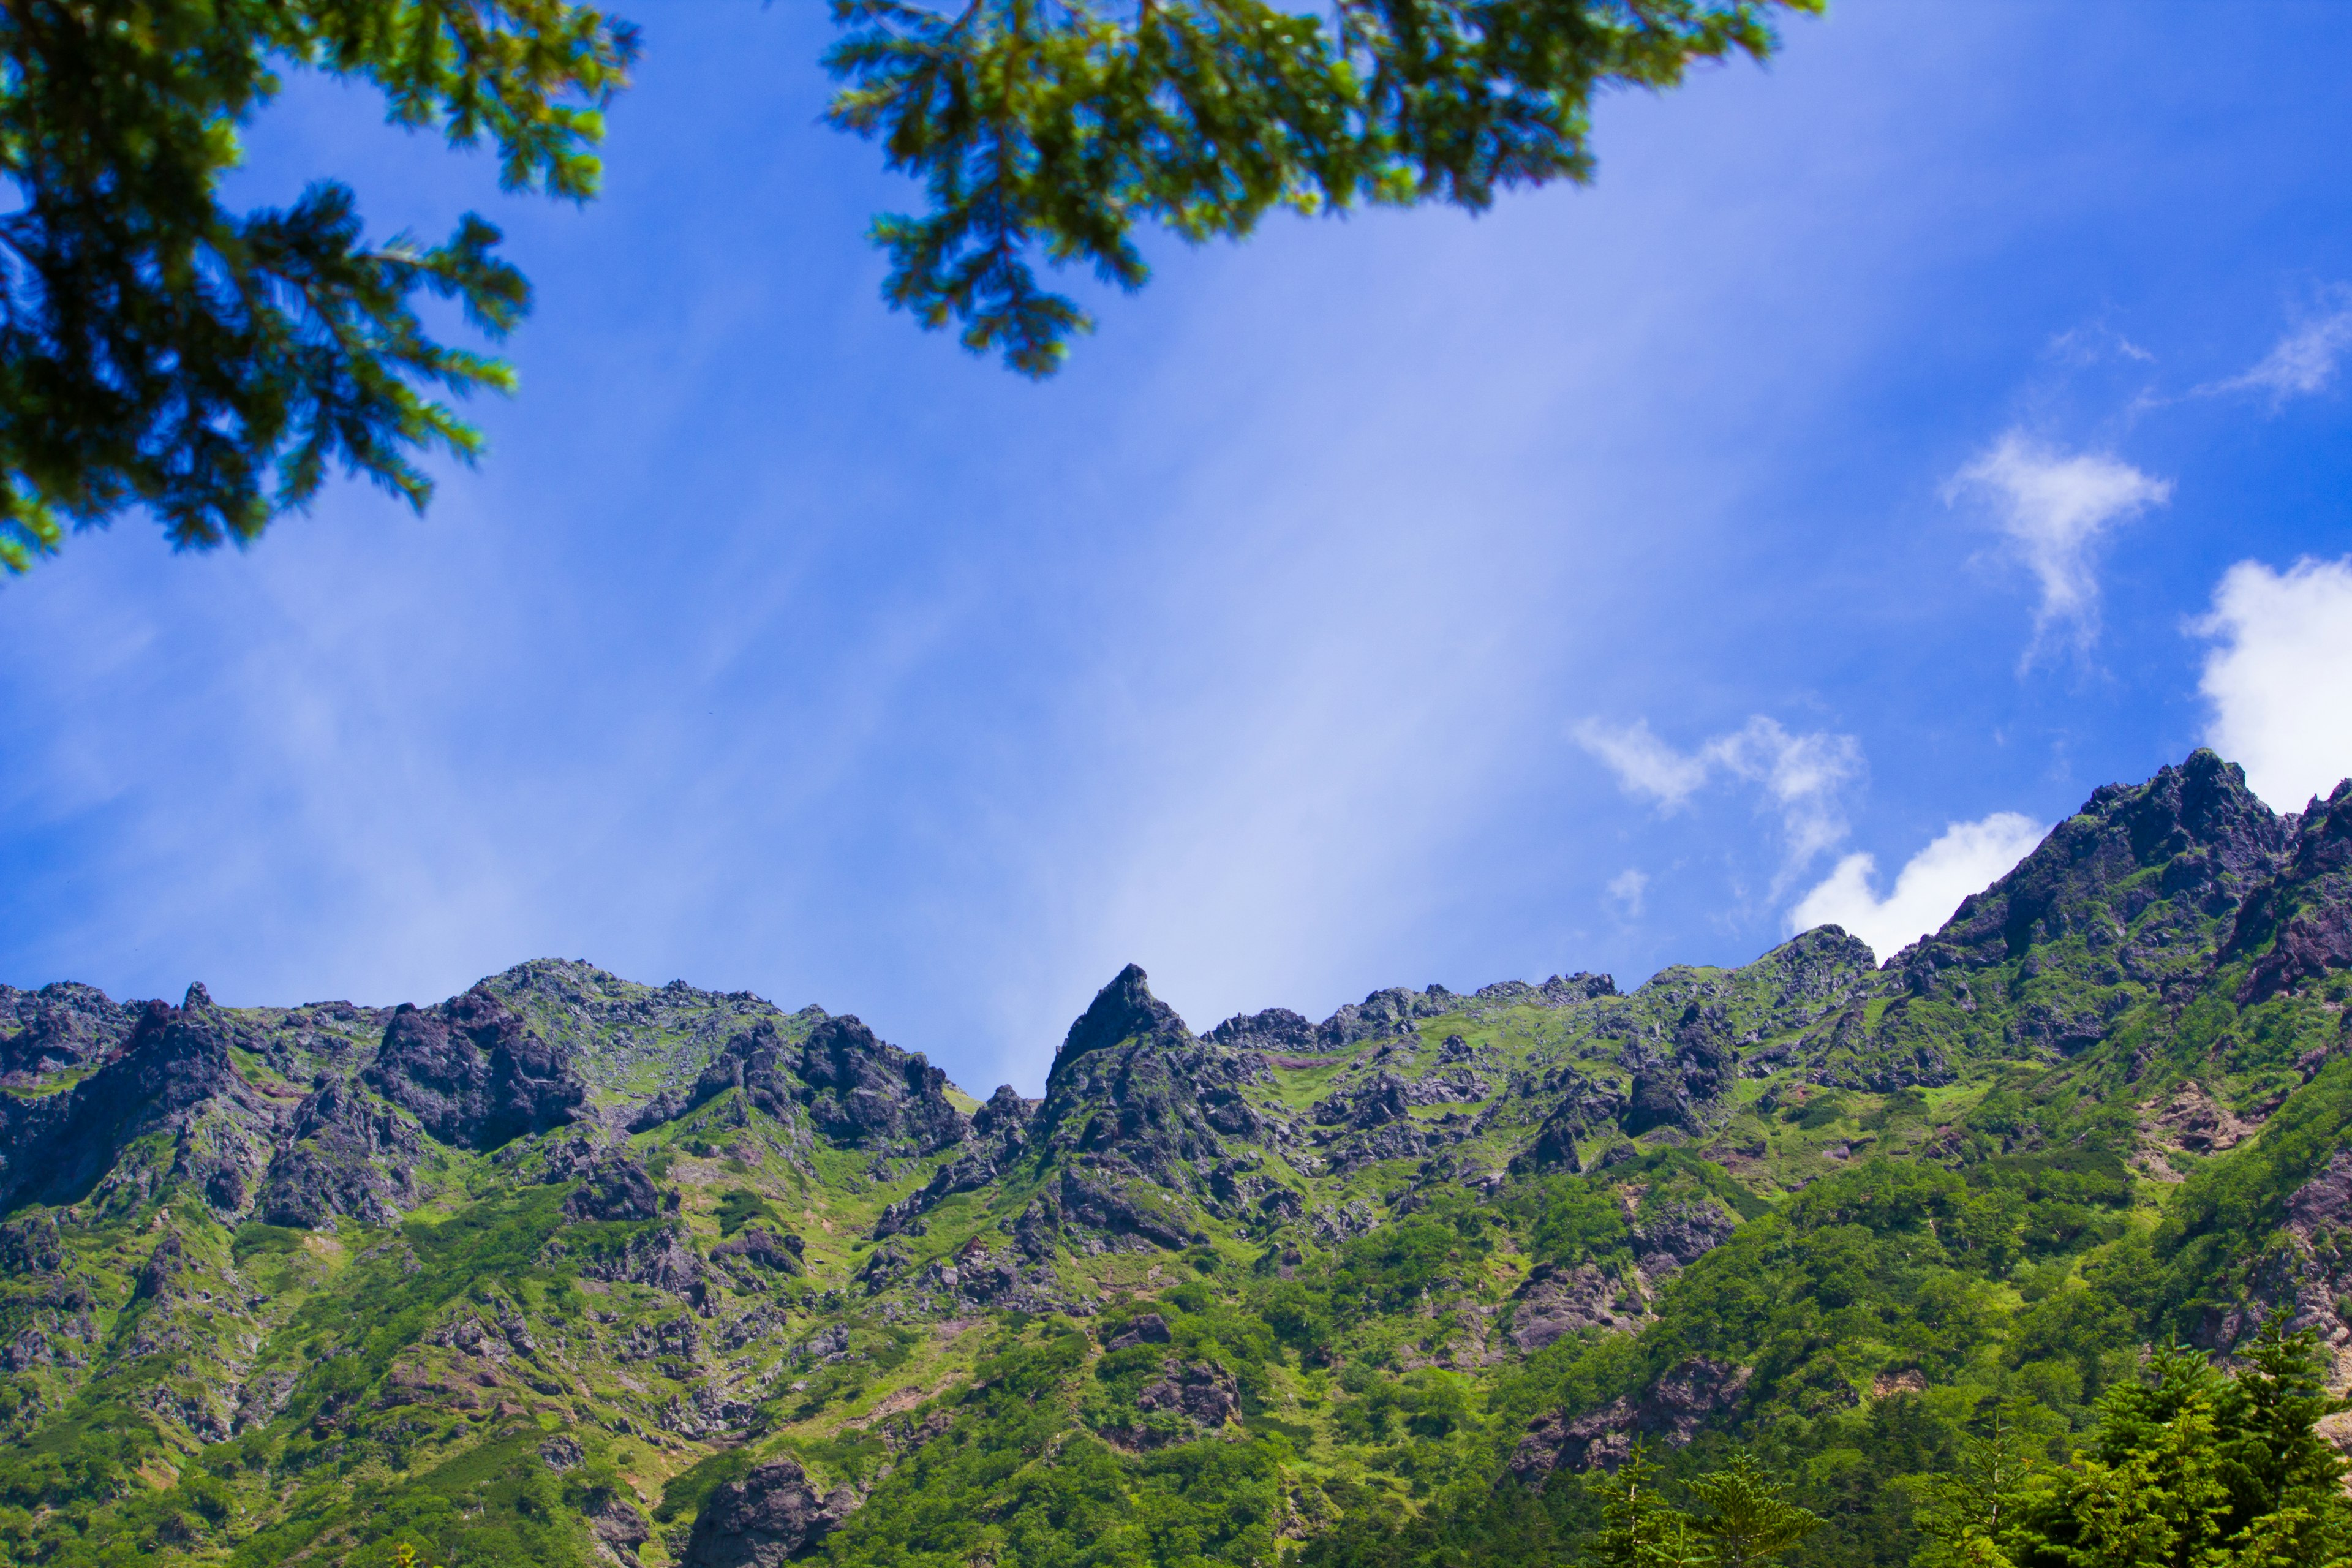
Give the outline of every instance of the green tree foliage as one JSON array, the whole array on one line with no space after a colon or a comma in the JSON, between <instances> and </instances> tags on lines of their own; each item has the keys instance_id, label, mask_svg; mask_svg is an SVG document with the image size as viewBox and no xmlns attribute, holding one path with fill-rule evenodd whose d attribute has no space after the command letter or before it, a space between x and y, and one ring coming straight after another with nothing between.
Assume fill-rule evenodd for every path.
<instances>
[{"instance_id":1,"label":"green tree foliage","mask_svg":"<svg viewBox=\"0 0 2352 1568\"><path fill-rule=\"evenodd\" d=\"M529 310L529 285L496 251L499 231L469 213L445 242L366 241L351 189L321 181L287 207L233 213L217 199L221 177L239 161L239 132L297 68L368 83L383 93L394 123L436 129L456 146L495 145L504 185L579 201L596 191L603 104L624 82L637 43L633 28L569 0L11 0L0 12L0 158L21 202L0 228L0 563L16 573L59 545L65 527L99 525L131 507L148 510L182 550L252 540L277 513L309 501L332 468L364 476L421 508L432 489L415 455L435 447L470 459L481 437L433 395L511 386L505 363L433 341L415 312L420 292L456 301L472 325L496 337Z\"/></svg>"},{"instance_id":2,"label":"green tree foliage","mask_svg":"<svg viewBox=\"0 0 2352 1568\"><path fill-rule=\"evenodd\" d=\"M2315 1343L2308 1333L2288 1336L2274 1316L2234 1376L2218 1372L2200 1353L2176 1347L2153 1352L2144 1378L2112 1388L2102 1403L2096 1429L2084 1451L2064 1467L2039 1466L2029 1447L1996 1436L1974 1445L1961 1473L1940 1483L1938 1503L1924 1522L1934 1542L1920 1561L1928 1568L2255 1568L2255 1564L2326 1568L2352 1560L2352 1505L2342 1491L2345 1460L2316 1429L2321 1417L2342 1405L2323 1393Z\"/></svg>"},{"instance_id":3,"label":"green tree foliage","mask_svg":"<svg viewBox=\"0 0 2352 1568\"><path fill-rule=\"evenodd\" d=\"M436 449L470 462L482 439L443 399L513 385L504 362L436 341L416 313L420 294L455 300L470 325L495 340L529 310L529 284L498 252L499 229L469 213L445 242L368 241L350 187L320 181L286 207L233 213L217 197L246 127L299 68L368 83L384 94L393 121L497 147L504 185L582 201L597 189L604 107L625 81L638 45L633 26L573 0L14 0L0 10L0 154L22 206L0 224L0 566L20 573L77 529L143 509L182 550L252 541L276 515L308 503L333 468L368 479L421 509L433 489L418 458ZM1591 177L1591 105L1603 89L1674 87L1695 61L1769 55L1776 11L1817 12L1823 0L1335 0L1327 16L1258 0L835 0L834 123L880 142L889 165L924 182L930 210L878 218L873 235L891 258L887 300L1034 377L1056 369L1087 316L1040 282L1034 262L1083 266L1129 289L1148 277L1137 229L1160 224L1189 241L1245 235L1275 206L1315 213L1438 201L1481 210L1509 187Z\"/></svg>"},{"instance_id":4,"label":"green tree foliage","mask_svg":"<svg viewBox=\"0 0 2352 1568\"><path fill-rule=\"evenodd\" d=\"M1265 0L962 0L942 7L904 0L832 0L845 35L827 62L845 85L831 110L835 123L880 142L890 164L925 181L930 211L878 219L874 234L892 260L887 297L932 328L961 321L963 343L1034 376L1052 373L1087 319L1074 301L1040 285L1030 258L1082 266L1129 289L1149 277L1135 230L1154 222L1192 241L1245 235L1276 206L1312 213L1442 201L1478 211L1507 188L1591 177L1591 103L1607 87L1671 88L1695 61L1770 54L1775 10L1818 11L1819 0L1339 0L1323 16Z\"/></svg>"},{"instance_id":5,"label":"green tree foliage","mask_svg":"<svg viewBox=\"0 0 2352 1568\"><path fill-rule=\"evenodd\" d=\"M1718 1568L1756 1568L1791 1549L1819 1528L1822 1521L1810 1510L1787 1500L1782 1487L1765 1475L1750 1456L1740 1452L1727 1468L1695 1480L1690 1488L1706 1511L1693 1522L1693 1533L1706 1545L1706 1561Z\"/></svg>"},{"instance_id":6,"label":"green tree foliage","mask_svg":"<svg viewBox=\"0 0 2352 1568\"><path fill-rule=\"evenodd\" d=\"M1821 1526L1820 1517L1787 1499L1784 1486L1768 1476L1749 1453L1737 1452L1724 1468L1695 1479L1689 1488L1704 1511L1695 1514L1673 1507L1661 1492L1656 1467L1644 1449L1637 1447L1615 1474L1599 1483L1604 1500L1601 1528L1592 1537L1584 1555L1593 1568L1755 1568L1790 1551Z\"/></svg>"}]
</instances>

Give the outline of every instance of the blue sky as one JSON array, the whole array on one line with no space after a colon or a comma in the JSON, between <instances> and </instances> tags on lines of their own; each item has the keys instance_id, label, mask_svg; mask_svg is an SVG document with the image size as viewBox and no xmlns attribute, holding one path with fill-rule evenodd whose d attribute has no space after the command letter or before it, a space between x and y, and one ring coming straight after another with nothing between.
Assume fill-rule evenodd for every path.
<instances>
[{"instance_id":1,"label":"blue sky","mask_svg":"<svg viewBox=\"0 0 2352 1568\"><path fill-rule=\"evenodd\" d=\"M1841 918L1890 952L2088 795L2220 740L2282 810L2352 768L2352 205L2340 163L2352 125L2336 7L1850 4L1790 28L1782 58L1601 108L1597 185L1512 197L1481 219L1439 211L1273 225L1245 247L1159 247L1148 290L1098 302L1103 327L1055 383L1033 386L886 311L865 216L910 198L865 145L823 130L819 6L646 3L641 81L613 116L607 195L584 211L499 197L486 165L384 128L364 97L299 85L258 128L240 197L277 201L319 173L351 176L373 225L437 232L467 205L504 223L541 305L511 346L522 393L477 408L492 450L420 520L347 486L247 552L176 558L141 523L87 536L1 595L1 979L168 995L201 977L224 1002L430 999L540 954L854 1012L971 1085L1036 1088L1066 1023L1129 959L1197 1026L1273 1004L1318 1016L1376 987L1746 961L1808 918Z\"/></svg>"}]
</instances>

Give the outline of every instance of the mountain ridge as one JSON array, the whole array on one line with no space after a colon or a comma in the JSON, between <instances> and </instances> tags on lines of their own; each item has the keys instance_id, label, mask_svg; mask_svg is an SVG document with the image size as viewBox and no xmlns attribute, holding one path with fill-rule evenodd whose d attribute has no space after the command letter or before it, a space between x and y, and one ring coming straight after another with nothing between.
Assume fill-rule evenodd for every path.
<instances>
[{"instance_id":1,"label":"mountain ridge","mask_svg":"<svg viewBox=\"0 0 2352 1568\"><path fill-rule=\"evenodd\" d=\"M429 1005L222 1008L198 984L180 1002L121 1003L70 982L0 996L0 1553L23 1563L141 1558L379 1564L405 1539L466 1562L1002 1563L1377 1563L1420 1530L1500 1566L1572 1554L1603 1473L1643 1440L1693 1466L1738 1439L1840 1511L1796 1563L1900 1563L1916 1539L1905 1481L1948 1466L1980 1398L2026 1399L2070 1433L2147 1343L2174 1333L2224 1352L2282 1307L2352 1366L2352 784L2285 816L2252 796L2236 767L2201 750L2140 785L2105 786L1943 927L1885 960L1834 926L1801 933L1740 967L1669 966L1629 994L1604 974L1373 993L1319 1023L1272 1007L1195 1033L1129 964L1070 1026L1035 1100L1003 1085L983 1100L849 1016L535 959Z\"/></svg>"}]
</instances>

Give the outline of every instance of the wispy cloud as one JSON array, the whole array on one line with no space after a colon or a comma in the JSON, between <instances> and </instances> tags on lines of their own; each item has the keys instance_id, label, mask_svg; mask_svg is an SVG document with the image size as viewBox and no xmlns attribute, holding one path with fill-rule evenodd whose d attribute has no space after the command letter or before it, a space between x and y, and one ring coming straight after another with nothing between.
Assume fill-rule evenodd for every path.
<instances>
[{"instance_id":1,"label":"wispy cloud","mask_svg":"<svg viewBox=\"0 0 2352 1568\"><path fill-rule=\"evenodd\" d=\"M2035 616L2035 638L2021 662L2028 664L2063 627L2078 647L2086 646L2097 633L2099 596L2095 555L2100 538L2120 523L2171 498L2172 481L2156 479L2110 455L2093 453L2063 454L2013 430L1953 477L1945 489L1948 503L1969 492L1989 495L1999 511L2003 534L2036 580L2041 595Z\"/></svg>"},{"instance_id":2,"label":"wispy cloud","mask_svg":"<svg viewBox=\"0 0 2352 1568\"><path fill-rule=\"evenodd\" d=\"M1989 886L2021 860L2044 837L2048 827L2019 813L2000 812L1974 822L1956 823L1905 864L1884 898L1874 891L1876 858L1866 852L1848 855L1792 909L1788 923L1791 933L1832 923L1867 942L1883 961L1948 921L1963 899Z\"/></svg>"},{"instance_id":3,"label":"wispy cloud","mask_svg":"<svg viewBox=\"0 0 2352 1568\"><path fill-rule=\"evenodd\" d=\"M2195 388L2197 395L2250 392L2268 395L2274 405L2294 396L2311 395L2326 390L2334 381L2341 360L2352 347L2352 287L2338 285L2324 293L2324 309L2309 313L2288 330L2260 362L2241 374Z\"/></svg>"},{"instance_id":4,"label":"wispy cloud","mask_svg":"<svg viewBox=\"0 0 2352 1568\"><path fill-rule=\"evenodd\" d=\"M1786 842L1788 877L1843 838L1848 828L1839 798L1843 786L1863 775L1866 763L1855 737L1822 731L1793 734L1776 721L1759 714L1738 730L1708 739L1691 753L1679 752L1654 734L1644 719L1620 727L1588 719L1573 730L1579 744L1611 766L1626 793L1654 801L1664 812L1678 809L1714 777L1726 777L1759 786L1768 806L1779 815Z\"/></svg>"},{"instance_id":5,"label":"wispy cloud","mask_svg":"<svg viewBox=\"0 0 2352 1568\"><path fill-rule=\"evenodd\" d=\"M1628 868L1609 881L1606 891L1622 917L1628 919L1638 918L1643 911L1646 891L1650 879L1646 873L1635 868Z\"/></svg>"},{"instance_id":6,"label":"wispy cloud","mask_svg":"<svg viewBox=\"0 0 2352 1568\"><path fill-rule=\"evenodd\" d=\"M2325 795L2352 772L2352 558L2331 562L2305 558L2283 574L2251 560L2231 567L2217 585L2210 612L2192 624L2192 632L2217 641L2205 660L2200 689L2213 710L2206 739L2222 754L2244 767L2251 788L2279 810L2294 810L2314 795Z\"/></svg>"}]
</instances>

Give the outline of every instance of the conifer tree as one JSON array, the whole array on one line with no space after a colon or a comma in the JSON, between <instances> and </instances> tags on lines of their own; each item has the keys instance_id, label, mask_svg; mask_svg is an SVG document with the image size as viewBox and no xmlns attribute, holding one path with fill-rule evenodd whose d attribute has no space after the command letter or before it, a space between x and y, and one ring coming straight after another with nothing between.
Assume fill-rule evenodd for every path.
<instances>
[{"instance_id":1,"label":"conifer tree","mask_svg":"<svg viewBox=\"0 0 2352 1568\"><path fill-rule=\"evenodd\" d=\"M2109 1390L2086 1448L2065 1467L2017 1468L1947 1484L1940 1506L1924 1521L1934 1540L1919 1559L1924 1568L1968 1563L1981 1568L2342 1568L2352 1562L2352 1504L2342 1490L2346 1462L2317 1428L2321 1417L2344 1406L2323 1393L2316 1343L2309 1331L2288 1335L2282 1313L2272 1318L2235 1373L2221 1373L2197 1352L2176 1346L2153 1352L2142 1380Z\"/></svg>"},{"instance_id":2,"label":"conifer tree","mask_svg":"<svg viewBox=\"0 0 2352 1568\"><path fill-rule=\"evenodd\" d=\"M494 337L511 328L530 304L524 277L496 254L499 230L468 213L446 241L367 240L349 186L318 182L285 208L233 213L218 201L220 179L240 160L239 132L281 89L283 71L304 68L374 86L397 123L436 128L453 145L494 144L505 186L583 201L597 190L603 104L624 82L637 43L633 28L570 0L11 0L0 8L0 169L20 199L0 231L0 564L17 573L58 546L66 527L100 525L130 508L148 510L183 550L252 540L277 513L309 501L332 468L364 476L421 508L432 489L415 455L434 447L470 459L481 438L432 395L509 387L507 365L431 339L415 309L420 292L457 301L471 324Z\"/></svg>"},{"instance_id":3,"label":"conifer tree","mask_svg":"<svg viewBox=\"0 0 2352 1568\"><path fill-rule=\"evenodd\" d=\"M1244 236L1278 206L1311 214L1436 201L1480 211L1502 190L1591 177L1591 106L1610 88L1669 89L1697 61L1769 55L1776 12L1819 12L1823 0L1342 0L1315 9L1265 0L831 0L845 36L827 61L845 85L831 110L835 123L880 142L890 165L924 180L929 212L878 218L873 233L891 258L887 297L932 328L961 322L962 342L1034 376L1053 373L1088 319L1074 301L1040 283L1032 258L1083 267L1129 290L1150 275L1135 231L1154 223L1190 241Z\"/></svg>"}]
</instances>

